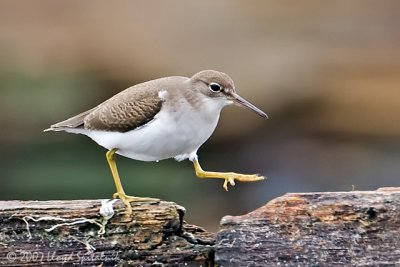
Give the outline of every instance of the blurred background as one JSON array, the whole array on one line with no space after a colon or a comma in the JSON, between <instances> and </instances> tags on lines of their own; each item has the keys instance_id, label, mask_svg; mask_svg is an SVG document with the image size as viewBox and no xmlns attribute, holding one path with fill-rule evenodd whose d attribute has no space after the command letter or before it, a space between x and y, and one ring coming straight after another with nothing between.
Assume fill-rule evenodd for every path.
<instances>
[{"instance_id":1,"label":"blurred background","mask_svg":"<svg viewBox=\"0 0 400 267\"><path fill-rule=\"evenodd\" d=\"M221 216L244 214L287 192L371 190L386 186L399 186L400 170L400 1L307 1L284 3L280 1L100 1L40 1L24 2L2 0L0 4L0 193L2 200L12 199L29 200L110 198L115 189L105 158L105 150L86 137L64 133L42 132L49 125L91 108L116 93L132 85L159 77L176 75L189 76L203 69L214 69L228 73L234 80L239 93L269 114L270 119L264 120L245 110L235 107L225 108L216 132L198 152L204 169L263 174L269 178L265 181L250 184L238 183L226 193L222 188L222 181L196 179L191 162L168 160L157 163L145 163L119 157L117 162L125 189L131 195L155 197L179 203L187 209L186 220L216 232Z\"/></svg>"}]
</instances>

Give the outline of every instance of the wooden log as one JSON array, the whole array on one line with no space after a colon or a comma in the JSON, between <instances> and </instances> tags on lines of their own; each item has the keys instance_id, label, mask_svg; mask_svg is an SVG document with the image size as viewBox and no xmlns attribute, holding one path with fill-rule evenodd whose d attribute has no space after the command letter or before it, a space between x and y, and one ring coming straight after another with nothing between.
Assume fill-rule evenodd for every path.
<instances>
[{"instance_id":1,"label":"wooden log","mask_svg":"<svg viewBox=\"0 0 400 267\"><path fill-rule=\"evenodd\" d=\"M261 208L243 216L225 216L221 222L221 228L216 237L197 226L188 224L183 221L185 209L172 202L134 203L133 208L133 215L129 217L123 214L124 208L120 201L112 202L103 202L99 200L53 201L0 201L0 266L67 266L71 265L86 266L123 266L127 265L140 266L319 266L400 266L400 188L385 188L376 191L360 192L303 193L287 194L271 201Z\"/></svg>"},{"instance_id":2,"label":"wooden log","mask_svg":"<svg viewBox=\"0 0 400 267\"><path fill-rule=\"evenodd\" d=\"M76 200L71 201L0 201L0 266L37 266L41 265L64 266L74 265L79 266L112 266L116 265L153 266L175 266L179 265L200 266L213 266L213 255L214 235L205 231L199 227L187 224L183 220L184 208L172 202L137 203L133 204L133 215L129 217L123 214L124 208L119 200L110 202L98 200Z\"/></svg>"},{"instance_id":3,"label":"wooden log","mask_svg":"<svg viewBox=\"0 0 400 267\"><path fill-rule=\"evenodd\" d=\"M320 193L291 193L275 199L255 211L243 216L225 216L221 222L221 230L217 233L215 261L218 266L400 266L400 188L383 188L376 191L364 191Z\"/></svg>"}]
</instances>

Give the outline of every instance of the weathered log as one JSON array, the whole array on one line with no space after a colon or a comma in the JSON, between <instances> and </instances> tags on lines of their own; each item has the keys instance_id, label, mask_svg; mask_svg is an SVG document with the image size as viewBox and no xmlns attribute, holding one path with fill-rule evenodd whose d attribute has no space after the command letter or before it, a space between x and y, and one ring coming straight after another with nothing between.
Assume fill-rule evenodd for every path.
<instances>
[{"instance_id":1,"label":"weathered log","mask_svg":"<svg viewBox=\"0 0 400 267\"><path fill-rule=\"evenodd\" d=\"M133 204L133 213L131 217L123 214L124 208L120 202L101 202L101 200L79 200L75 201L0 201L0 265L7 266L34 266L41 265L66 266L70 265L111 266L115 265L154 266L174 266L178 265L213 266L213 253L214 235L207 232L196 226L186 224L183 220L184 208L171 202L137 203Z\"/></svg>"},{"instance_id":2,"label":"weathered log","mask_svg":"<svg viewBox=\"0 0 400 267\"><path fill-rule=\"evenodd\" d=\"M321 193L293 193L277 198L255 211L243 216L225 216L221 222L221 229L217 235L215 261L220 266L400 266L400 188L383 188L376 191L364 191Z\"/></svg>"},{"instance_id":3,"label":"weathered log","mask_svg":"<svg viewBox=\"0 0 400 267\"><path fill-rule=\"evenodd\" d=\"M98 200L64 201L0 201L0 266L71 265L102 266L215 266L335 266L395 266L400 264L400 188L386 188L375 191L359 192L304 193L287 194L268 203L263 207L246 215L233 217L225 216L221 222L221 230L218 232L216 242L214 234L208 233L199 227L183 222L184 208L171 202L137 203L133 204L133 215L129 217L123 214L124 208L120 202L102 202Z\"/></svg>"}]
</instances>

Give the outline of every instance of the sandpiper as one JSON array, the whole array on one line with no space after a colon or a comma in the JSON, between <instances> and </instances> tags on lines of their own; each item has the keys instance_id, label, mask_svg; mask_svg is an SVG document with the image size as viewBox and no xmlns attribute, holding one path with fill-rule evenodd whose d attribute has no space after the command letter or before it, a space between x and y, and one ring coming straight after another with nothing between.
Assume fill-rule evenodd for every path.
<instances>
[{"instance_id":1,"label":"sandpiper","mask_svg":"<svg viewBox=\"0 0 400 267\"><path fill-rule=\"evenodd\" d=\"M120 180L115 161L115 154L142 161L156 161L173 158L179 161L187 159L193 162L196 175L200 178L217 178L224 179L223 188L228 190L228 182L231 186L235 186L235 181L250 182L262 180L264 176L243 174L231 172L212 172L203 170L198 162L197 152L201 145L209 138L216 128L222 108L231 104L236 104L251 110L262 117L267 118L265 113L238 95L235 90L234 82L226 73L210 70L205 70L197 73L190 78L178 76L168 77L153 80L133 86L117 94L95 107L89 110L63 121L50 126L46 131L64 131L88 136L98 144L107 149L106 157L111 170L117 192L112 196L120 199L126 205L129 215L132 211L130 202L137 201L157 201L159 199L135 197L126 195Z\"/></svg>"}]
</instances>

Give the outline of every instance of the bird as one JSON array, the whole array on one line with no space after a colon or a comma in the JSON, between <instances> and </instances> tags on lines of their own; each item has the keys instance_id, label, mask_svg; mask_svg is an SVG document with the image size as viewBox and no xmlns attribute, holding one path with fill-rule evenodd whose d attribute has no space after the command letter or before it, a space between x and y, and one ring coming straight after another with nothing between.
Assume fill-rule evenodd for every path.
<instances>
[{"instance_id":1,"label":"bird","mask_svg":"<svg viewBox=\"0 0 400 267\"><path fill-rule=\"evenodd\" d=\"M125 204L127 214L132 214L131 202L154 201L160 201L155 198L128 196L124 191L116 165L116 154L139 161L157 161L173 158L178 161L189 159L193 164L196 177L224 179L223 188L228 191L228 185L235 186L235 180L243 182L263 181L264 177L256 174L243 174L232 172L219 172L203 170L198 160L197 151L213 133L218 123L221 111L226 106L233 104L249 109L263 118L268 118L267 114L237 94L233 80L225 73L213 70L203 70L190 77L176 76L166 77L152 80L132 86L118 93L95 107L63 121L54 124L43 131L62 131L70 133L86 135L99 145L107 149L106 156L116 188L113 198L118 198Z\"/></svg>"}]
</instances>

